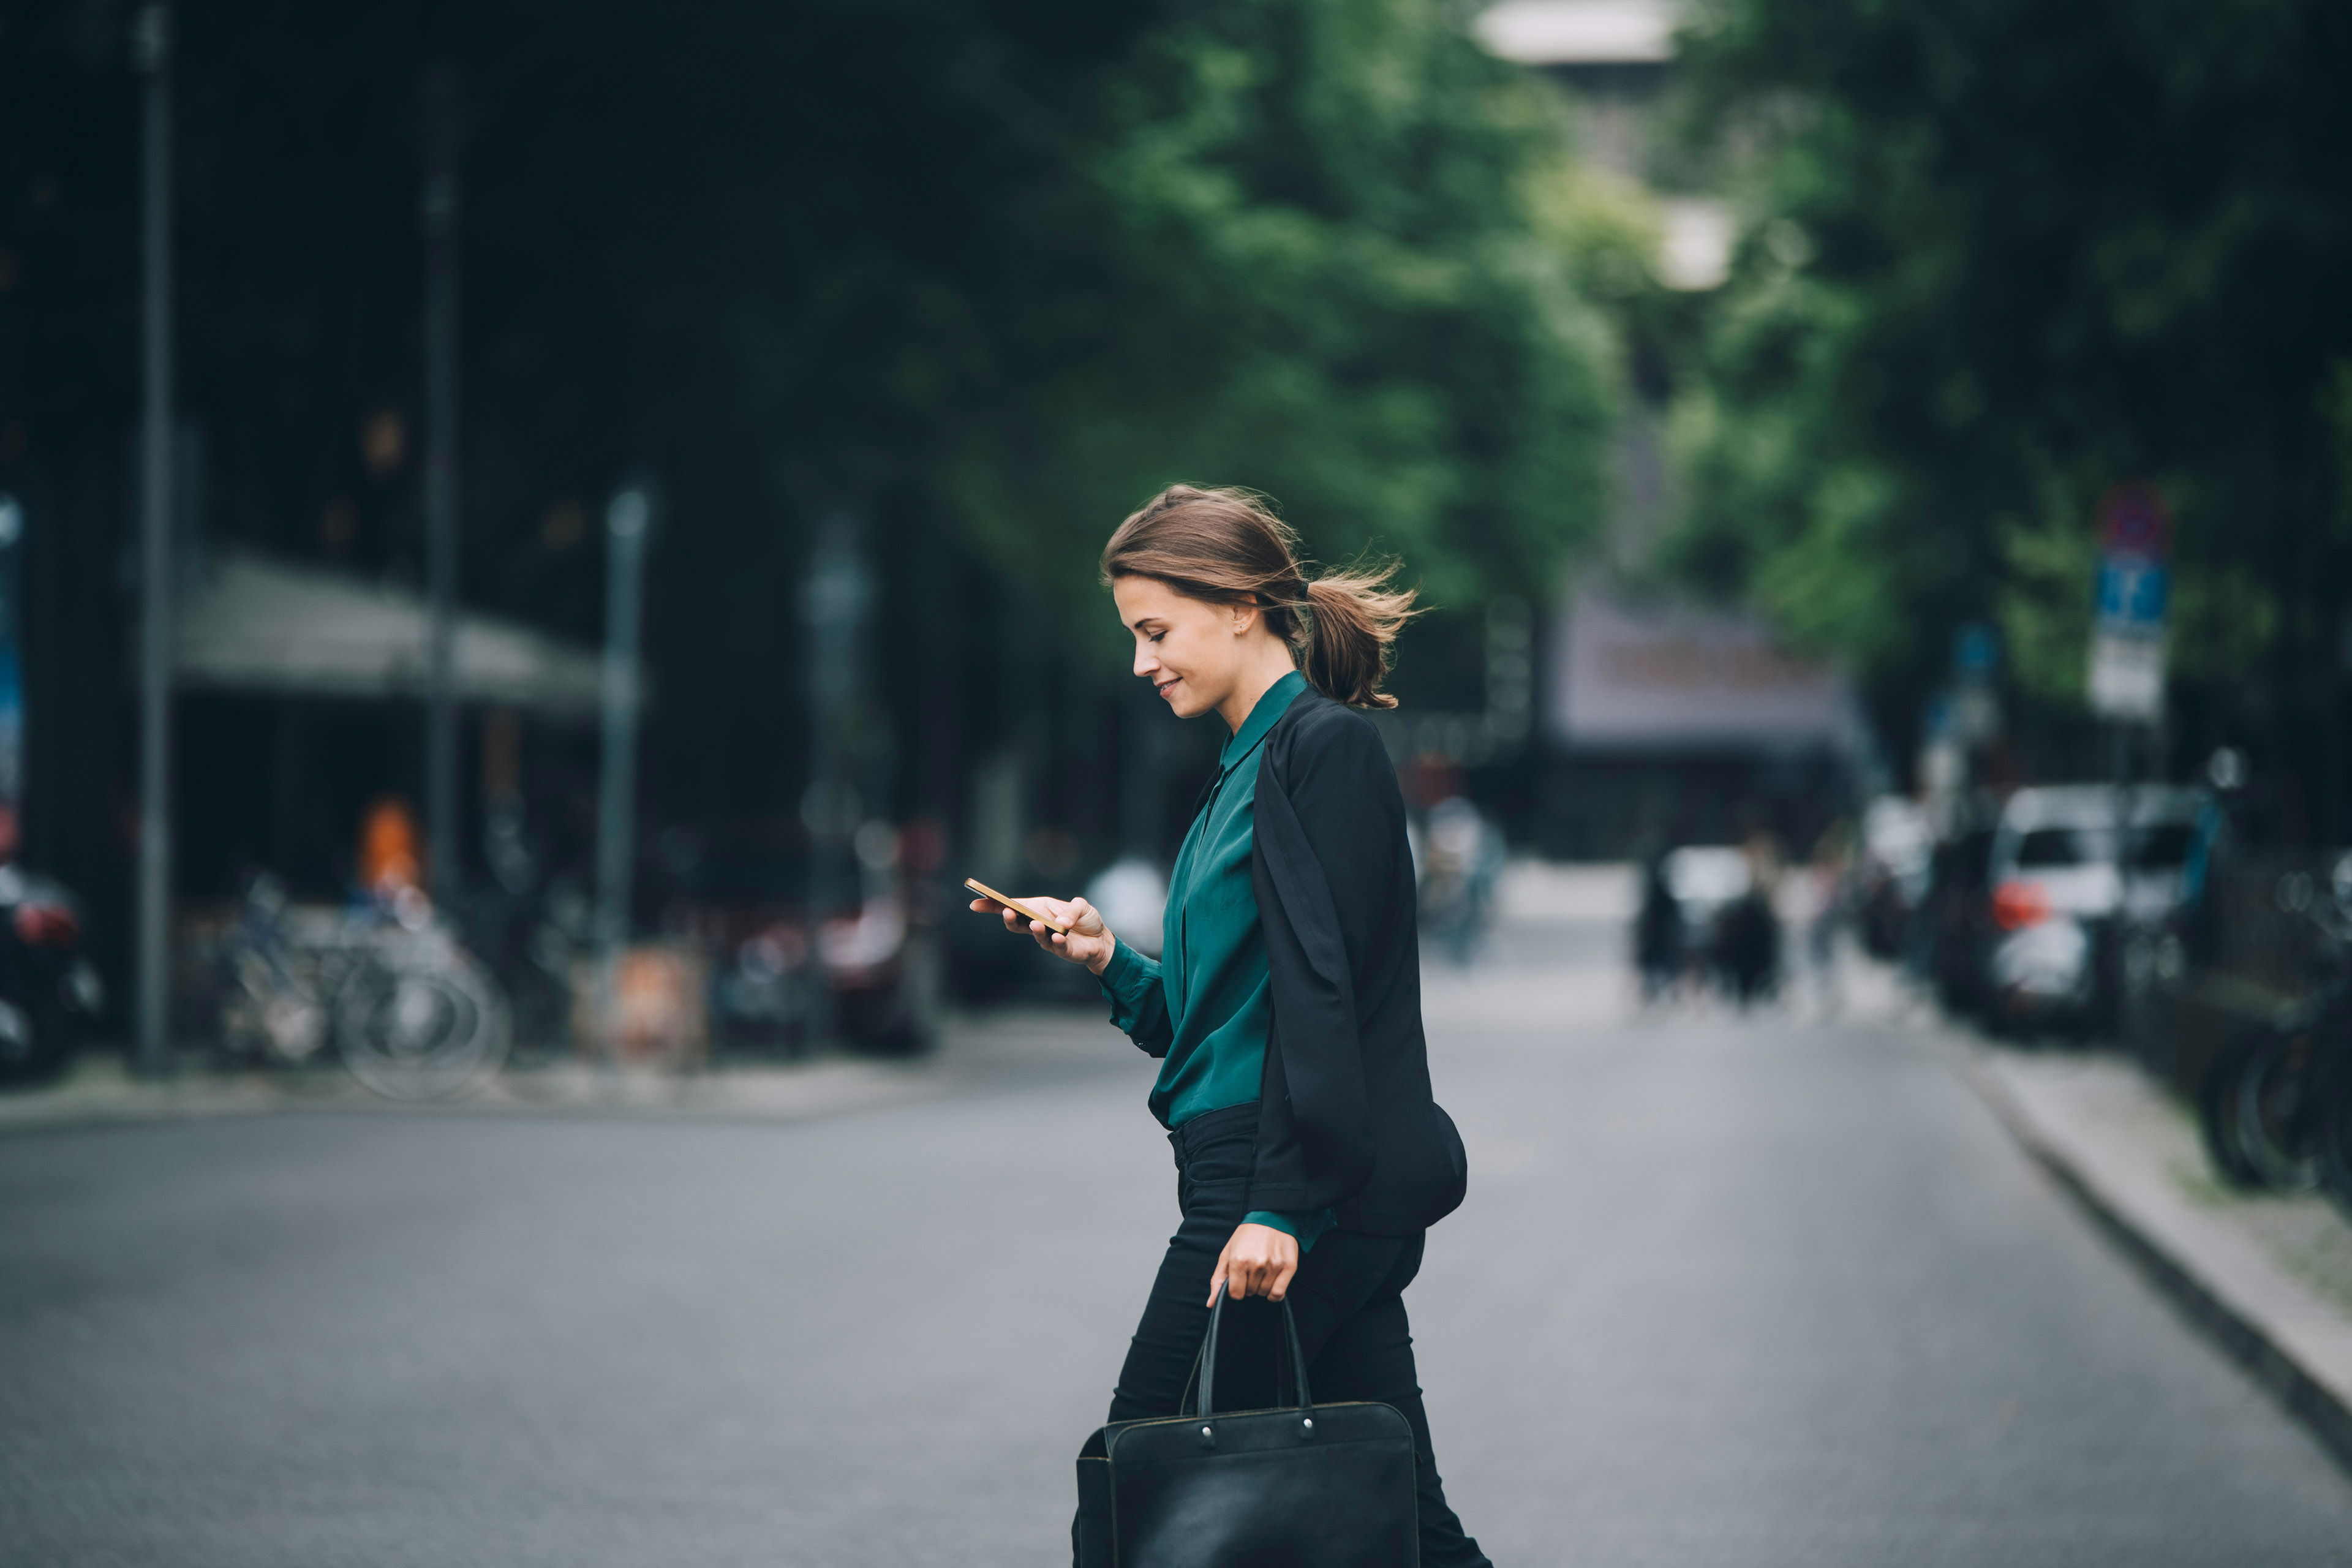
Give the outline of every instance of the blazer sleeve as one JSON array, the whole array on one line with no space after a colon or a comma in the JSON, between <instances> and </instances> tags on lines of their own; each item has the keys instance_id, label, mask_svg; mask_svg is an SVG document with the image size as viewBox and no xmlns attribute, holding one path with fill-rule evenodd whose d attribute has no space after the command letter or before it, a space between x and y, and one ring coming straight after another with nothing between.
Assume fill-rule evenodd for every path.
<instances>
[{"instance_id":1,"label":"blazer sleeve","mask_svg":"<svg viewBox=\"0 0 2352 1568\"><path fill-rule=\"evenodd\" d=\"M1397 829L1387 806L1402 813L1392 770L1377 733L1359 714L1320 703L1277 747L1270 742L1261 763L1255 809L1253 877L1267 952L1272 1009L1250 1208L1284 1211L1333 1207L1360 1192L1371 1174L1375 1158L1369 1093L1358 1031L1357 990L1351 951L1365 952L1368 925L1393 897L1388 847Z\"/></svg>"}]
</instances>

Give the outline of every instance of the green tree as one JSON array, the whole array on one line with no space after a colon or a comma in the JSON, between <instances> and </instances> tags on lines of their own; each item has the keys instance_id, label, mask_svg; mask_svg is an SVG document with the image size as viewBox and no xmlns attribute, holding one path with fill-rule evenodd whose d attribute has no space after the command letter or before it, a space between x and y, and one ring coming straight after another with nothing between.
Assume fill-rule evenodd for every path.
<instances>
[{"instance_id":1,"label":"green tree","mask_svg":"<svg viewBox=\"0 0 2352 1568\"><path fill-rule=\"evenodd\" d=\"M2163 487L2178 517L2174 685L2183 750L2236 738L2331 803L2344 798L2339 609L2352 578L2342 396L2352 353L2352 179L2337 150L2352 139L2352 15L2318 0L1875 3L1872 0L1724 0L1689 35L1689 55L1710 131L1746 155L1758 203L1732 283L1714 308L1675 415L1689 503L1670 559L1687 578L1756 601L1800 638L1839 651L1863 670L1899 740L1961 619L1990 618L2006 630L2019 698L2049 721L2080 713L2095 497L2116 479L2144 476Z\"/></svg>"},{"instance_id":2,"label":"green tree","mask_svg":"<svg viewBox=\"0 0 2352 1568\"><path fill-rule=\"evenodd\" d=\"M1550 104L1527 81L1475 48L1450 9L1417 0L1298 0L1282 5L1197 4L1174 7L1097 78L1066 139L1070 181L1050 196L1091 285L1074 298L1014 305L1015 353L1034 365L1034 395L996 406L956 443L946 503L1003 570L1030 574L1048 560L1066 605L1094 604L1093 559L1108 524L1157 486L1176 476L1248 483L1275 494L1327 560L1373 549L1402 553L1438 605L1475 608L1489 594L1548 583L1600 517L1600 442L1612 411L1608 334L1577 287L1554 194L1571 178Z\"/></svg>"},{"instance_id":3,"label":"green tree","mask_svg":"<svg viewBox=\"0 0 2352 1568\"><path fill-rule=\"evenodd\" d=\"M211 434L211 527L218 536L401 575L419 569L417 85L429 61L455 61L464 82L465 596L582 637L601 622L597 503L624 464L656 464L674 501L652 570L653 791L673 816L789 812L803 769L796 595L814 519L840 507L863 516L883 582L882 680L900 755L911 763L948 717L967 751L1028 725L1041 704L1066 752L1092 744L1118 670L1092 563L1118 517L1171 479L1250 483L1277 496L1325 560L1398 552L1444 607L1414 635L1402 675L1412 700L1475 702L1475 609L1492 591L1538 595L1599 517L1614 351L1581 278L1601 239L1540 88L1479 51L1444 0L1158 0L1116 7L1056 0L512 1L380 12L247 0L179 9L181 405ZM49 495L81 538L112 534L123 432L135 406L135 107L117 4L26 0L7 18L0 63L0 246L21 281L0 296L0 423L20 421L0 478ZM120 644L110 551L93 546L55 601L102 647ZM358 432L383 412L406 422L405 461L366 460ZM102 815L111 779L58 788Z\"/></svg>"}]
</instances>

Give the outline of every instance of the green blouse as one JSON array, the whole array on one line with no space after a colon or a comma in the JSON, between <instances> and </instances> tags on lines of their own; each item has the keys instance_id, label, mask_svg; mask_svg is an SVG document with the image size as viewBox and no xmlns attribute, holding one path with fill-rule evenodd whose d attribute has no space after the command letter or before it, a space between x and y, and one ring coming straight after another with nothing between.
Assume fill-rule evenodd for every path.
<instances>
[{"instance_id":1,"label":"green blouse","mask_svg":"<svg viewBox=\"0 0 2352 1568\"><path fill-rule=\"evenodd\" d=\"M1155 963L1119 942L1100 979L1116 1026L1140 1039L1164 1035L1170 1045L1150 1100L1153 1112L1171 1130L1202 1113L1255 1101L1259 1095L1270 1017L1268 969L1251 874L1257 752L1264 740L1307 682L1295 671L1270 687L1224 747L1213 792L1186 834L1173 868L1163 925L1163 960ZM1273 1226L1298 1237L1302 1257L1335 1221L1330 1210L1291 1213L1252 1211L1244 1221Z\"/></svg>"}]
</instances>

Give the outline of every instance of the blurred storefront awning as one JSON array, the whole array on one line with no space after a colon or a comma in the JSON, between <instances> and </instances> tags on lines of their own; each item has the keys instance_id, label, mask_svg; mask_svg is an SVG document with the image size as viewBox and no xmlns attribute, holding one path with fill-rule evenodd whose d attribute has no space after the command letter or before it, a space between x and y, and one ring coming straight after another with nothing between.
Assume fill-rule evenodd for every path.
<instances>
[{"instance_id":1,"label":"blurred storefront awning","mask_svg":"<svg viewBox=\"0 0 2352 1568\"><path fill-rule=\"evenodd\" d=\"M1752 618L1682 605L1639 605L1588 592L1573 595L1557 649L1549 728L1572 749L1582 751L1780 751L1817 747L1849 752L1860 742L1860 714L1848 683L1832 666L1794 656L1778 645L1767 627Z\"/></svg>"},{"instance_id":2,"label":"blurred storefront awning","mask_svg":"<svg viewBox=\"0 0 2352 1568\"><path fill-rule=\"evenodd\" d=\"M405 589L241 552L216 552L202 582L179 599L174 614L174 679L184 689L335 698L423 698L427 679L427 607L420 595ZM461 612L455 620L454 681L458 700L583 717L595 712L601 695L601 665L597 653L509 622Z\"/></svg>"}]
</instances>

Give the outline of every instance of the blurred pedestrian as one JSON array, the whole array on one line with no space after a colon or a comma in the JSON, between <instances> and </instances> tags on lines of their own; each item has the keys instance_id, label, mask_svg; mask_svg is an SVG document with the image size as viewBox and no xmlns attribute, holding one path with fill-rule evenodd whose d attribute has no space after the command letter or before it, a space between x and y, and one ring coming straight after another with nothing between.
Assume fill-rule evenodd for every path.
<instances>
[{"instance_id":1,"label":"blurred pedestrian","mask_svg":"<svg viewBox=\"0 0 2352 1568\"><path fill-rule=\"evenodd\" d=\"M1839 820L1823 830L1801 875L1790 880L1801 891L1802 907L1795 928L1803 931L1808 969L1819 1011L1823 1017L1833 1016L1843 1006L1837 968L1836 939L1844 919L1853 859L1851 830L1846 823Z\"/></svg>"},{"instance_id":2,"label":"blurred pedestrian","mask_svg":"<svg viewBox=\"0 0 2352 1568\"><path fill-rule=\"evenodd\" d=\"M1181 718L1216 712L1232 733L1175 862L1158 963L1117 939L1087 901L1036 899L1034 904L1071 927L1066 936L1003 910L1005 924L1098 976L1117 1026L1163 1065L1150 1100L1175 1151L1182 1221L1164 1257L1112 1397L1112 1422L1179 1415L1219 1290L1237 1300L1222 1338L1242 1346L1215 1368L1221 1404L1274 1405L1276 1315L1244 1298L1290 1302L1318 1398L1384 1402L1402 1413L1414 1433L1420 1561L1431 1568L1482 1568L1487 1562L1447 1504L1434 1463L1402 1294L1422 1264L1426 1228L1461 1203L1466 1165L1457 1131L1431 1097L1419 1003L1414 882L1402 796L1378 731L1354 709L1393 705L1378 689L1413 594L1387 588L1387 569L1307 577L1289 529L1250 492L1175 486L1126 520L1106 547L1101 569L1135 644L1134 668Z\"/></svg>"},{"instance_id":3,"label":"blurred pedestrian","mask_svg":"<svg viewBox=\"0 0 2352 1568\"><path fill-rule=\"evenodd\" d=\"M1780 877L1780 848L1769 834L1759 830L1741 847L1750 872L1747 889L1728 901L1717 914L1714 944L1723 985L1742 1011L1776 991L1780 971L1781 929L1773 905Z\"/></svg>"},{"instance_id":4,"label":"blurred pedestrian","mask_svg":"<svg viewBox=\"0 0 2352 1568\"><path fill-rule=\"evenodd\" d=\"M1673 992L1684 963L1682 914L1668 877L1666 854L1660 852L1650 857L1643 868L1642 900L1634 924L1633 938L1634 959L1645 1004L1654 1002Z\"/></svg>"},{"instance_id":5,"label":"blurred pedestrian","mask_svg":"<svg viewBox=\"0 0 2352 1568\"><path fill-rule=\"evenodd\" d=\"M1470 801L1457 795L1438 801L1428 812L1424 875L1422 879L1422 910L1437 946L1454 963L1466 967L1484 931L1505 855L1502 837Z\"/></svg>"},{"instance_id":6,"label":"blurred pedestrian","mask_svg":"<svg viewBox=\"0 0 2352 1568\"><path fill-rule=\"evenodd\" d=\"M422 878L418 827L406 803L399 797L386 795L371 804L362 821L359 861L359 883L363 893L388 903L404 890L418 888Z\"/></svg>"}]
</instances>

